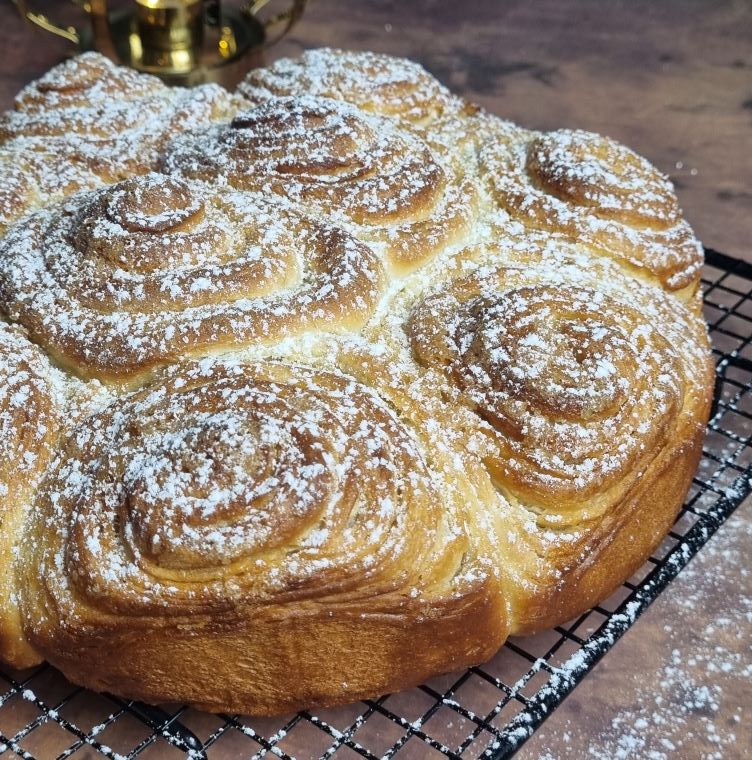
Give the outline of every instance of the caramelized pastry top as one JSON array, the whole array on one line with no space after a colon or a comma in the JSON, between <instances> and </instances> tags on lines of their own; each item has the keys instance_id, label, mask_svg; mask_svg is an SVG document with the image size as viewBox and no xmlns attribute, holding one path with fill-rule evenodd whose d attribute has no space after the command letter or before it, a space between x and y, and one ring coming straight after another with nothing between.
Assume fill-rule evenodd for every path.
<instances>
[{"instance_id":1,"label":"caramelized pastry top","mask_svg":"<svg viewBox=\"0 0 752 760\"><path fill-rule=\"evenodd\" d=\"M493 196L503 209L529 227L567 236L603 255L612 256L654 277L665 287L675 292L687 288L690 297L694 293L703 259L701 246L682 217L671 183L646 160L619 143L602 136L582 131L561 130L513 142L490 140L480 149L480 166Z\"/></svg>"},{"instance_id":2,"label":"caramelized pastry top","mask_svg":"<svg viewBox=\"0 0 752 760\"><path fill-rule=\"evenodd\" d=\"M306 96L274 98L254 109L239 114L229 123L175 139L167 152L163 167L168 171L216 185L282 196L353 230L357 236L386 248L387 265L398 275L416 268L469 230L477 212L477 192L458 159L438 143L431 145L382 117L369 115L349 104L329 99Z\"/></svg>"},{"instance_id":3,"label":"caramelized pastry top","mask_svg":"<svg viewBox=\"0 0 752 760\"><path fill-rule=\"evenodd\" d=\"M414 437L375 392L340 374L279 363L238 364L205 362L176 368L161 382L124 398L90 419L70 437L42 492L31 533L49 534L35 549L45 588L64 618L73 619L83 605L107 614L185 617L188 613L222 615L230 619L240 604L329 599L330 604L392 593L404 588L407 579L425 589L451 582L467 543L443 509Z\"/></svg>"}]
</instances>

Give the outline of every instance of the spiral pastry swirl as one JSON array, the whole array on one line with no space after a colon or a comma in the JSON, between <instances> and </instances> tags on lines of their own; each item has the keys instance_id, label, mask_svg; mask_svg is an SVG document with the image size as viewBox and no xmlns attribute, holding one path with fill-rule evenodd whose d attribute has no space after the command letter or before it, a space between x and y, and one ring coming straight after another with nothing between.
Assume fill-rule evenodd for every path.
<instances>
[{"instance_id":1,"label":"spiral pastry swirl","mask_svg":"<svg viewBox=\"0 0 752 760\"><path fill-rule=\"evenodd\" d=\"M81 165L106 182L113 182L132 174L145 172L155 168L158 152L172 134L225 117L230 111L230 96L217 85L207 85L191 90L169 88L156 78L114 64L99 53L86 53L56 67L20 92L15 100L14 109L0 117L0 140L9 149L25 156L41 151L53 155L51 171L70 163Z\"/></svg>"},{"instance_id":2,"label":"spiral pastry swirl","mask_svg":"<svg viewBox=\"0 0 752 760\"><path fill-rule=\"evenodd\" d=\"M235 349L317 329L354 329L370 315L381 292L382 266L371 251L341 230L311 222L280 201L226 194L220 199L180 179L151 173L72 198L64 204L37 213L10 232L3 241L0 268L0 291L9 316L25 325L33 336L61 361L81 375L110 380L132 380L152 367L211 350Z\"/></svg>"},{"instance_id":3,"label":"spiral pastry swirl","mask_svg":"<svg viewBox=\"0 0 752 760\"><path fill-rule=\"evenodd\" d=\"M29 645L22 631L18 608L18 589L14 573L15 561L14 553L31 500L51 457L60 426L60 409L54 397L49 368L40 351L17 329L0 322L0 528L0 655L0 659L16 667L24 667L39 662L39 657Z\"/></svg>"},{"instance_id":4,"label":"spiral pastry swirl","mask_svg":"<svg viewBox=\"0 0 752 760\"><path fill-rule=\"evenodd\" d=\"M668 290L685 292L687 299L693 296L699 283L702 250L690 227L682 218L671 182L648 162L624 146L606 137L583 131L561 130L516 142L489 140L480 151L480 166L498 203L515 218L534 228L561 233L603 254L611 256L653 276Z\"/></svg>"},{"instance_id":5,"label":"spiral pastry swirl","mask_svg":"<svg viewBox=\"0 0 752 760\"><path fill-rule=\"evenodd\" d=\"M340 608L357 610L354 620L390 610L384 618L415 615L407 601L448 591L462 594L462 585L454 582L467 542L444 512L415 439L374 392L341 374L273 362L244 365L207 363L175 369L164 381L117 401L71 435L38 500L23 550L33 555L26 568L38 567L24 602L33 642L76 681L82 653L102 664L95 669L101 684L120 678L118 660L107 654L139 639L130 667L137 670L152 648L189 637L195 652L201 641L226 662L223 634L243 636L236 652L240 658L265 635L265 619L284 614L305 630L307 616L316 615L319 634L326 637L326 622ZM305 681L305 661L297 671L294 652L277 653L262 639L264 659L279 662ZM147 688L165 688L158 664ZM200 673L187 676L199 690Z\"/></svg>"},{"instance_id":6,"label":"spiral pastry swirl","mask_svg":"<svg viewBox=\"0 0 752 760\"><path fill-rule=\"evenodd\" d=\"M420 455L411 439L372 392L337 374L272 363L190 370L117 402L70 439L60 464L47 486L47 493L62 493L62 498L47 517L55 520L59 540L64 540L64 567L50 570L50 578L65 572L67 593L79 595L112 612L137 609L141 615L165 609L172 615L231 608L237 596L258 601L271 593L298 598L352 590L378 572L387 588L400 581L399 559L408 544L418 563L426 556L413 512L435 528L441 513ZM198 586L203 590L200 598L189 592ZM44 565L54 562L51 551Z\"/></svg>"},{"instance_id":7,"label":"spiral pastry swirl","mask_svg":"<svg viewBox=\"0 0 752 760\"><path fill-rule=\"evenodd\" d=\"M563 623L605 598L649 557L674 523L700 457L715 370L699 308L700 247L681 216L669 180L619 143L584 132L531 133L452 95L418 65L386 56L323 49L250 73L235 98L216 86L179 90L90 53L62 65L25 89L0 121L0 537L0 659L20 668L47 659L73 682L128 699L185 704L223 713L277 714L375 697L490 658L509 633L530 633Z\"/></svg>"},{"instance_id":8,"label":"spiral pastry swirl","mask_svg":"<svg viewBox=\"0 0 752 760\"><path fill-rule=\"evenodd\" d=\"M310 96L321 97L347 102L366 112L393 119L402 127L410 130L427 143L434 145L438 144L451 153L460 152L464 165L475 164L476 156L467 147L478 148L483 141L499 138L499 131L511 130L513 125L487 113L477 106L453 94L420 65L411 60L378 53L326 48L305 51L299 58L280 58L269 66L252 70L238 87L238 93L252 104L258 106L276 98Z\"/></svg>"},{"instance_id":9,"label":"spiral pastry swirl","mask_svg":"<svg viewBox=\"0 0 752 760\"><path fill-rule=\"evenodd\" d=\"M354 226L353 232L366 241L384 244L388 263L399 271L410 270L436 254L467 230L476 212L476 193L456 161L442 147L429 145L385 119L370 115L348 104L325 98L287 97L274 99L233 119L232 123L179 137L168 148L163 167L168 172L240 189L275 194L299 202L343 225Z\"/></svg>"},{"instance_id":10,"label":"spiral pastry swirl","mask_svg":"<svg viewBox=\"0 0 752 760\"><path fill-rule=\"evenodd\" d=\"M238 87L238 92L253 104L258 105L276 97L310 95L344 101L355 105L365 111L413 123L424 125L443 115L459 110L462 106L461 99L453 95L420 65L410 60L377 53L321 48L305 51L298 59L282 58L267 67L252 70Z\"/></svg>"},{"instance_id":11,"label":"spiral pastry swirl","mask_svg":"<svg viewBox=\"0 0 752 760\"><path fill-rule=\"evenodd\" d=\"M118 67L100 53L87 52L63 62L21 90L14 100L16 111L37 111L41 114L45 111L87 107L125 98L136 99L162 91L166 88L158 78L140 73L129 67Z\"/></svg>"},{"instance_id":12,"label":"spiral pastry swirl","mask_svg":"<svg viewBox=\"0 0 752 760\"><path fill-rule=\"evenodd\" d=\"M645 467L673 435L685 399L683 362L667 340L638 312L588 288L547 284L523 285L506 282L504 269L492 274L457 281L445 291L428 297L413 310L408 327L414 356L422 365L441 369L479 417L497 452L485 462L493 481L504 494L550 513L551 522L559 526L592 518L623 495Z\"/></svg>"}]
</instances>

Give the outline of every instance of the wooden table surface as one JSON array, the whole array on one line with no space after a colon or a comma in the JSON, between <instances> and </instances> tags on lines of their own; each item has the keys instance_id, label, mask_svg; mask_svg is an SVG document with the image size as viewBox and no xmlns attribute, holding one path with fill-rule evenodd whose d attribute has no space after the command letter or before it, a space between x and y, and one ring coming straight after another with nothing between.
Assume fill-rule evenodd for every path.
<instances>
[{"instance_id":1,"label":"wooden table surface","mask_svg":"<svg viewBox=\"0 0 752 760\"><path fill-rule=\"evenodd\" d=\"M325 45L381 51L416 58L448 85L498 114L533 128L579 127L608 134L648 157L673 180L686 215L706 245L752 262L752 4L744 0L663 0L571 0L506 0L361 0L357 2L313 0L304 21L269 57L295 53L307 47ZM749 500L517 755L524 760L570 758L752 758L752 576L747 566L752 537L752 504ZM67 45L48 36L30 36L7 0L0 3L0 108L9 107L14 92L62 58Z\"/></svg>"}]
</instances>

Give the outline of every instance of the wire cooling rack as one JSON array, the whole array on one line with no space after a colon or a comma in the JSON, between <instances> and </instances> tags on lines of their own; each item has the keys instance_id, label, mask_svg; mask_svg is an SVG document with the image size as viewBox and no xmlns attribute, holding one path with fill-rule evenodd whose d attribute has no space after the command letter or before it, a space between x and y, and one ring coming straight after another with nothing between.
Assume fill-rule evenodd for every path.
<instances>
[{"instance_id":1,"label":"wire cooling rack","mask_svg":"<svg viewBox=\"0 0 752 760\"><path fill-rule=\"evenodd\" d=\"M704 273L705 311L711 330L718 370L713 412L700 465L685 506L670 534L641 570L606 601L567 624L537 636L508 641L493 660L482 666L437 678L416 689L341 708L267 719L207 714L179 706L158 708L93 693L71 685L49 665L21 673L0 670L0 755L40 760L60 759L185 758L213 760L272 757L299 760L356 758L410 760L438 758L504 760L512 755L697 552L751 491L752 457L752 265L708 249Z\"/></svg>"}]
</instances>

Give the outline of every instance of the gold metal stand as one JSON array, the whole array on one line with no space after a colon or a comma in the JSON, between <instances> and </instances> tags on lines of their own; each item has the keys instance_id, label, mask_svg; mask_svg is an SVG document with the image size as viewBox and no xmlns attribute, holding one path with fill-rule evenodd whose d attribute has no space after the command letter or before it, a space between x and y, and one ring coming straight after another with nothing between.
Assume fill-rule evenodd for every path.
<instances>
[{"instance_id":1,"label":"gold metal stand","mask_svg":"<svg viewBox=\"0 0 752 760\"><path fill-rule=\"evenodd\" d=\"M80 28L56 24L45 15L31 9L27 0L13 0L20 13L29 23L71 41L81 50L97 50L115 61L158 76L173 85L192 85L213 81L232 87L252 65L259 65L261 51L285 35L300 18L308 0L286 0L286 6L278 13L262 18L261 10L274 4L274 0L259 0L232 5L220 0L133 0L124 8L112 10L107 0L70 0L88 15L89 23Z\"/></svg>"}]
</instances>

